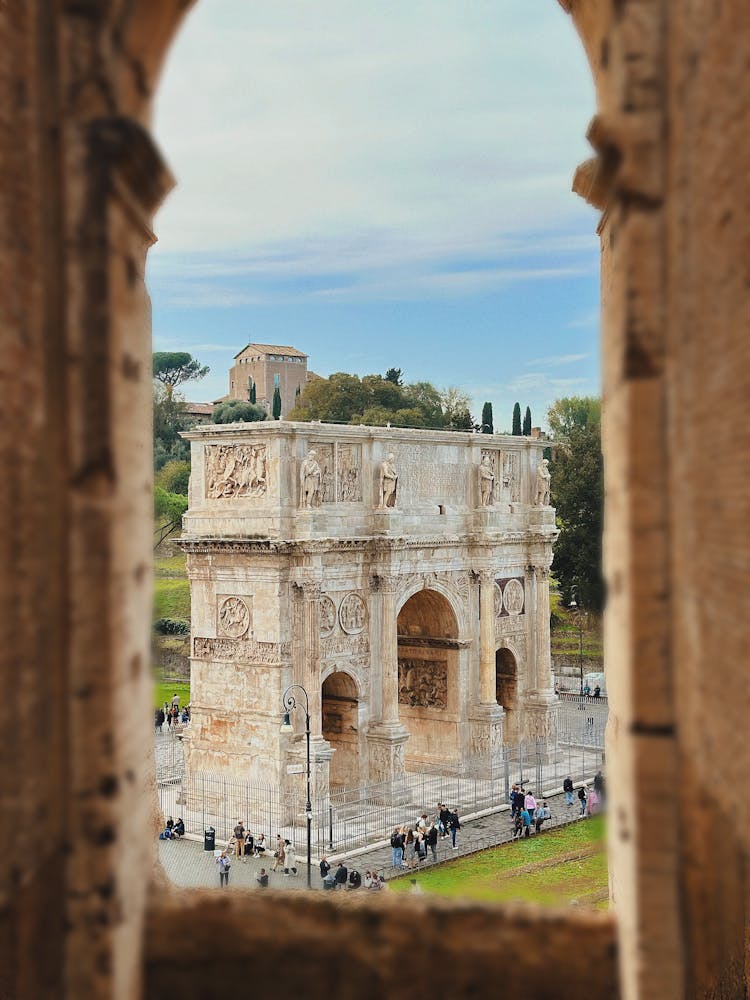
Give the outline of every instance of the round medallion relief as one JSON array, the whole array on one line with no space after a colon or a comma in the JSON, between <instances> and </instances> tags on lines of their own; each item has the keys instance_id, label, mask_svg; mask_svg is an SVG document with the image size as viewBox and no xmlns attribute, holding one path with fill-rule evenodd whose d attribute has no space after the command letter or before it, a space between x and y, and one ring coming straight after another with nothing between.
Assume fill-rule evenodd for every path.
<instances>
[{"instance_id":1,"label":"round medallion relief","mask_svg":"<svg viewBox=\"0 0 750 1000\"><path fill-rule=\"evenodd\" d=\"M323 595L320 600L320 634L322 638L326 638L332 634L335 628L336 618L336 607L332 599L326 595Z\"/></svg>"},{"instance_id":2,"label":"round medallion relief","mask_svg":"<svg viewBox=\"0 0 750 1000\"><path fill-rule=\"evenodd\" d=\"M503 594L502 589L499 584L495 581L494 590L494 611L496 618L501 615L503 607Z\"/></svg>"},{"instance_id":3,"label":"round medallion relief","mask_svg":"<svg viewBox=\"0 0 750 1000\"><path fill-rule=\"evenodd\" d=\"M505 586L503 598L504 607L510 615L515 615L520 614L523 609L524 599L524 592L523 587L519 580L511 579Z\"/></svg>"},{"instance_id":4,"label":"round medallion relief","mask_svg":"<svg viewBox=\"0 0 750 1000\"><path fill-rule=\"evenodd\" d=\"M357 634L363 631L367 622L367 609L363 600L358 594L350 593L342 600L339 610L339 620L342 630L350 635Z\"/></svg>"},{"instance_id":5,"label":"round medallion relief","mask_svg":"<svg viewBox=\"0 0 750 1000\"><path fill-rule=\"evenodd\" d=\"M239 638L246 634L250 625L250 612L244 601L238 597L227 597L219 606L219 625L224 634L232 638Z\"/></svg>"}]
</instances>

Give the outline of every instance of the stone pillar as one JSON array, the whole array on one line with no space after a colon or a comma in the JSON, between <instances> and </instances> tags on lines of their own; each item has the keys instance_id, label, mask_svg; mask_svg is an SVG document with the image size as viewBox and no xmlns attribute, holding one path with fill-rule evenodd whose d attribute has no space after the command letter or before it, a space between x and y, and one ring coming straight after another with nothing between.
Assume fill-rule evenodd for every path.
<instances>
[{"instance_id":1,"label":"stone pillar","mask_svg":"<svg viewBox=\"0 0 750 1000\"><path fill-rule=\"evenodd\" d=\"M480 702L484 705L497 705L496 688L495 639L495 591L496 587L493 573L488 571L481 573L480 594Z\"/></svg>"},{"instance_id":2,"label":"stone pillar","mask_svg":"<svg viewBox=\"0 0 750 1000\"><path fill-rule=\"evenodd\" d=\"M309 699L311 737L313 741L322 740L322 701L320 675L320 607L321 589L318 583L303 583L302 617L303 621L302 633L303 639L303 678L301 682L307 691Z\"/></svg>"},{"instance_id":3,"label":"stone pillar","mask_svg":"<svg viewBox=\"0 0 750 1000\"><path fill-rule=\"evenodd\" d=\"M541 692L547 692L554 689L552 678L550 643L550 611L549 588L549 568L536 566L534 570L536 598L536 620L535 624L536 640L536 676L534 688Z\"/></svg>"},{"instance_id":4,"label":"stone pillar","mask_svg":"<svg viewBox=\"0 0 750 1000\"><path fill-rule=\"evenodd\" d=\"M381 710L379 723L371 727L367 735L369 754L369 779L376 782L391 781L399 778L405 772L405 745L410 735L399 720L398 703L398 648L396 594L396 581L391 578L379 577L377 581L377 589L379 593L380 629L379 638L379 661L374 665L380 669Z\"/></svg>"}]
</instances>

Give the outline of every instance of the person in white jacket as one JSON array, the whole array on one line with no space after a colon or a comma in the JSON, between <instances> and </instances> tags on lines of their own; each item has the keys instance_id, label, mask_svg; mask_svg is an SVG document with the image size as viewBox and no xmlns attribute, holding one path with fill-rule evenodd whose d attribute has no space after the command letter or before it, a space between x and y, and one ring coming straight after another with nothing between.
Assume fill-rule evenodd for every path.
<instances>
[{"instance_id":1,"label":"person in white jacket","mask_svg":"<svg viewBox=\"0 0 750 1000\"><path fill-rule=\"evenodd\" d=\"M284 875L288 876L290 873L296 875L297 871L296 853L292 844L289 840L285 840L284 845Z\"/></svg>"}]
</instances>

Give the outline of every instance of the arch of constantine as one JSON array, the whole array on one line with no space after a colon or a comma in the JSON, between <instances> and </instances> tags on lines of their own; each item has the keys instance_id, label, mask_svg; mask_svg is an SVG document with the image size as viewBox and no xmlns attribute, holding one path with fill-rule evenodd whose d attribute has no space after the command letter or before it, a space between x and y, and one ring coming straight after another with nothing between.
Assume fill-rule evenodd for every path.
<instances>
[{"instance_id":1,"label":"arch of constantine","mask_svg":"<svg viewBox=\"0 0 750 1000\"><path fill-rule=\"evenodd\" d=\"M309 692L315 785L355 785L392 779L421 765L477 758L497 759L504 742L554 734L557 708L550 668L548 576L556 530L541 440L438 431L265 422L196 428L190 432L192 465L190 497L181 543L186 553L192 605L191 734L186 747L188 768L282 782L302 743L278 733L282 696L287 685L300 682Z\"/></svg>"}]
</instances>

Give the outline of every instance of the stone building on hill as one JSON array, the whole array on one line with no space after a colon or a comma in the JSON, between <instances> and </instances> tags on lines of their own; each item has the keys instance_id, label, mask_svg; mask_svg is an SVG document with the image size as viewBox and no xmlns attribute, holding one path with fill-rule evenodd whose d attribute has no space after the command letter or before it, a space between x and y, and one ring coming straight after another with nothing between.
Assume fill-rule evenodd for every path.
<instances>
[{"instance_id":1,"label":"stone building on hill","mask_svg":"<svg viewBox=\"0 0 750 1000\"><path fill-rule=\"evenodd\" d=\"M308 356L295 348L288 346L250 343L234 357L234 364L229 371L229 391L225 399L249 400L252 385L256 387L256 402L271 412L275 387L280 390L283 417L292 410L310 375L307 369Z\"/></svg>"}]
</instances>

